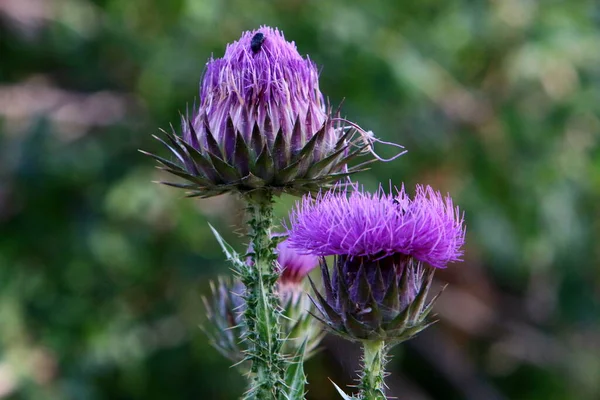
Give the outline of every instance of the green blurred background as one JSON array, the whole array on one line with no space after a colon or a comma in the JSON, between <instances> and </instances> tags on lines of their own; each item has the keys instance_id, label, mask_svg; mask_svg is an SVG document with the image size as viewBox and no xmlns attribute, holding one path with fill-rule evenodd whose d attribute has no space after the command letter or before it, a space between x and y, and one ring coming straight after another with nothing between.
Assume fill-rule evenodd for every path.
<instances>
[{"instance_id":1,"label":"green blurred background","mask_svg":"<svg viewBox=\"0 0 600 400\"><path fill-rule=\"evenodd\" d=\"M392 163L381 163L356 178L371 189L382 183L428 184L451 194L467 215L468 235L465 262L438 273L437 284L450 283L437 307L440 322L416 339L396 349L390 366L390 394L406 400L600 399L600 151L600 4L596 1L430 0L350 2L309 0L276 1L124 0L1 0L0 5L0 399L236 399L244 389L244 380L208 343L198 326L203 320L202 296L207 293L208 280L229 271L206 222L213 223L238 249L244 249L242 204L230 195L207 200L186 200L181 191L151 183L162 178L153 161L137 152L138 148L165 153L150 136L173 123L197 95L199 78L209 55L222 56L226 44L262 24L277 26L321 67L321 89L335 106L345 99L343 114L380 137L403 144L409 153ZM309 399L336 399L329 377L341 386L353 384L359 348L328 336L319 355L307 363ZM283 218L295 199L283 196L276 207ZM392 156L393 150L381 147L380 153Z\"/></svg>"}]
</instances>

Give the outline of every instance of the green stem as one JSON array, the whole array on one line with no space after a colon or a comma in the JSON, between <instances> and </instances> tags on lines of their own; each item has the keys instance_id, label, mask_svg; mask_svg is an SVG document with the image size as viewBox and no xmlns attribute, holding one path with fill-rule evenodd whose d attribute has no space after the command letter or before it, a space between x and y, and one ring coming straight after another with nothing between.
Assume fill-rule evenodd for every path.
<instances>
[{"instance_id":1,"label":"green stem","mask_svg":"<svg viewBox=\"0 0 600 400\"><path fill-rule=\"evenodd\" d=\"M251 240L253 249L250 254L253 263L241 277L247 289L246 300L245 322L248 330L247 337L249 348L247 356L251 363L252 380L250 389L246 395L246 399L268 400L281 398L284 388L284 381L285 361L281 354L282 340L280 330L279 319L280 313L278 300L275 293L275 287L278 275L275 269L276 256L274 251L276 244L271 237L271 233L273 221L273 195L267 191L256 191L246 197L248 205L248 214L249 236Z\"/></svg>"},{"instance_id":2,"label":"green stem","mask_svg":"<svg viewBox=\"0 0 600 400\"><path fill-rule=\"evenodd\" d=\"M387 349L384 341L363 341L364 359L363 372L359 386L360 390L360 398L364 400L386 400L384 379L385 375L384 367L386 362L386 357Z\"/></svg>"}]
</instances>

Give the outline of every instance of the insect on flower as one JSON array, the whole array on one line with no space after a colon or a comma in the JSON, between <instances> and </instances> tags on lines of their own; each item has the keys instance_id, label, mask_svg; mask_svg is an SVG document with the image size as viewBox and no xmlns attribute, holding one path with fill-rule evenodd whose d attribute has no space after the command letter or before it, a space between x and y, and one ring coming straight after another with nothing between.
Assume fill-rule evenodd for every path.
<instances>
[{"instance_id":1,"label":"insect on flower","mask_svg":"<svg viewBox=\"0 0 600 400\"><path fill-rule=\"evenodd\" d=\"M251 49L255 54L259 52L260 51L265 40L265 37L263 33L259 32L252 37L251 44Z\"/></svg>"}]
</instances>

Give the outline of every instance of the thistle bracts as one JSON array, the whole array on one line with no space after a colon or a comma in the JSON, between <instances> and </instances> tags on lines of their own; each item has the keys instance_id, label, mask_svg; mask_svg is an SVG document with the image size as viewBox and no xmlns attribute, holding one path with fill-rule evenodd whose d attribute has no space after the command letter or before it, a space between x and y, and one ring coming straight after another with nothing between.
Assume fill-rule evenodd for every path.
<instances>
[{"instance_id":1,"label":"thistle bracts","mask_svg":"<svg viewBox=\"0 0 600 400\"><path fill-rule=\"evenodd\" d=\"M364 257L357 257L350 259L346 256L336 256L334 269L331 275L324 259L321 265L321 269L325 291L325 297L315 288L313 302L319 312L316 316L333 332L353 341L384 341L390 344L395 344L409 339L429 325L427 318L434 301L426 302L426 297L432 281L434 269L428 267L424 267L403 256L391 256L378 260L374 260Z\"/></svg>"},{"instance_id":2,"label":"thistle bracts","mask_svg":"<svg viewBox=\"0 0 600 400\"><path fill-rule=\"evenodd\" d=\"M346 124L337 111L334 116L326 105L319 87L317 66L309 59L301 57L293 43L287 42L279 30L263 27L257 31L244 33L240 40L229 45L223 58L208 61L201 86L199 107L194 107L193 115L182 117L182 136L165 132L166 140L158 138L172 153L172 161L152 154L164 170L185 179L188 183L166 183L188 190L190 196L209 197L228 192L244 193L266 187L276 195L284 192L295 194L314 192L362 169L364 164L349 168L347 163L356 157L371 151L372 140L353 123Z\"/></svg>"},{"instance_id":3,"label":"thistle bracts","mask_svg":"<svg viewBox=\"0 0 600 400\"><path fill-rule=\"evenodd\" d=\"M298 287L282 286L278 286L278 294L282 310L282 317L280 321L282 325L282 330L286 338L283 347L283 352L287 357L297 353L298 349L304 344L304 360L307 360L315 354L320 343L325 334L325 332L319 324L315 324L311 315L315 310L305 291L305 285L299 285Z\"/></svg>"},{"instance_id":4,"label":"thistle bracts","mask_svg":"<svg viewBox=\"0 0 600 400\"><path fill-rule=\"evenodd\" d=\"M245 357L244 352L245 348L243 340L245 330L243 322L243 314L245 309L245 305L243 300L244 292L244 285L238 279L232 278L219 278L217 282L211 282L211 298L203 298L206 312L207 323L201 326L208 337L212 346L224 356L230 360L235 364L241 363Z\"/></svg>"},{"instance_id":5,"label":"thistle bracts","mask_svg":"<svg viewBox=\"0 0 600 400\"><path fill-rule=\"evenodd\" d=\"M237 278L220 278L215 282L211 282L211 297L203 299L205 304L207 323L202 326L212 345L224 356L236 364L240 363L244 360L247 344L243 338L247 335L243 319L245 308L243 300L244 285ZM309 311L314 313L314 308L304 290L304 285L294 290L289 286L278 286L277 295L281 309L280 322L284 339L282 353L287 357L292 357L306 340L304 360L308 359L315 353L324 333L320 325L314 323ZM243 372L246 372L248 365L244 364Z\"/></svg>"}]
</instances>

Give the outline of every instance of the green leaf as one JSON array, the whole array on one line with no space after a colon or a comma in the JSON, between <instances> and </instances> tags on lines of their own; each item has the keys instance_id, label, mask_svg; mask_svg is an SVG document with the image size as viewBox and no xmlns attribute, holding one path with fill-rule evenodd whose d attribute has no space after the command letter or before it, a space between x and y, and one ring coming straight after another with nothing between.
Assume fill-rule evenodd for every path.
<instances>
[{"instance_id":1,"label":"green leaf","mask_svg":"<svg viewBox=\"0 0 600 400\"><path fill-rule=\"evenodd\" d=\"M304 356L307 341L306 337L292 359L286 371L285 377L285 381L287 388L286 400L304 400L304 390L306 382L306 377L303 366Z\"/></svg>"},{"instance_id":2,"label":"green leaf","mask_svg":"<svg viewBox=\"0 0 600 400\"><path fill-rule=\"evenodd\" d=\"M344 393L344 391L336 384L332 381L330 380L338 392L342 397L345 400L356 400L356 398L352 396L350 396Z\"/></svg>"},{"instance_id":3,"label":"green leaf","mask_svg":"<svg viewBox=\"0 0 600 400\"><path fill-rule=\"evenodd\" d=\"M232 262L236 271L242 271L245 266L245 264L238 254L231 245L229 245L214 227L209 223L209 226L227 258L228 261Z\"/></svg>"}]
</instances>

